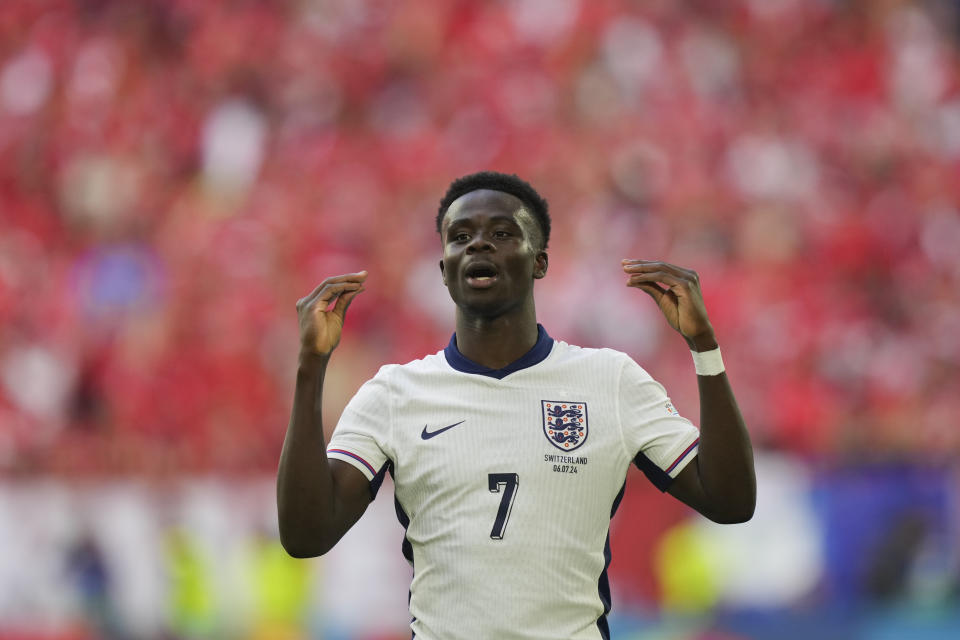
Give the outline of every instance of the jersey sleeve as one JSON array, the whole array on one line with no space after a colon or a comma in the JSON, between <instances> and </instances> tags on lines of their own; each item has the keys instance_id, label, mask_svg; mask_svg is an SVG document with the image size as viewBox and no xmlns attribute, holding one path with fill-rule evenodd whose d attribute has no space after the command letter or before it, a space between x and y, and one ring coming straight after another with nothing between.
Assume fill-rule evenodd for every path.
<instances>
[{"instance_id":1,"label":"jersey sleeve","mask_svg":"<svg viewBox=\"0 0 960 640\"><path fill-rule=\"evenodd\" d=\"M672 481L695 456L699 440L699 430L675 409L662 385L655 380L642 368L627 356L621 371L619 387L619 416L627 453L634 458L635 463L659 490L665 491Z\"/></svg>"},{"instance_id":2,"label":"jersey sleeve","mask_svg":"<svg viewBox=\"0 0 960 640\"><path fill-rule=\"evenodd\" d=\"M348 403L343 412L327 447L327 458L340 460L354 466L372 482L377 478L382 477L382 472L389 460L389 438L391 422L389 386L381 373L365 383L361 387Z\"/></svg>"}]
</instances>

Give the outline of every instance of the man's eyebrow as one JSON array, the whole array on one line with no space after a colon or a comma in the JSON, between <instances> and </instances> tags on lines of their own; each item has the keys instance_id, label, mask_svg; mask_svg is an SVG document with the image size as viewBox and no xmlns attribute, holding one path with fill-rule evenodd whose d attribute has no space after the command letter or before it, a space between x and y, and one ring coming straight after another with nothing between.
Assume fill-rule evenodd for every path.
<instances>
[{"instance_id":1,"label":"man's eyebrow","mask_svg":"<svg viewBox=\"0 0 960 640\"><path fill-rule=\"evenodd\" d=\"M512 222L513 224L517 224L517 222L513 215L499 214L500 215L490 216L490 222ZM462 224L473 224L473 218L468 216L461 218L456 218L450 221L449 227L451 226Z\"/></svg>"},{"instance_id":2,"label":"man's eyebrow","mask_svg":"<svg viewBox=\"0 0 960 640\"><path fill-rule=\"evenodd\" d=\"M501 214L489 217L491 222L506 222L518 227L520 226L516 219L511 215ZM474 220L468 216L463 218L455 219L450 222L447 227L448 230L459 226L474 224Z\"/></svg>"}]
</instances>

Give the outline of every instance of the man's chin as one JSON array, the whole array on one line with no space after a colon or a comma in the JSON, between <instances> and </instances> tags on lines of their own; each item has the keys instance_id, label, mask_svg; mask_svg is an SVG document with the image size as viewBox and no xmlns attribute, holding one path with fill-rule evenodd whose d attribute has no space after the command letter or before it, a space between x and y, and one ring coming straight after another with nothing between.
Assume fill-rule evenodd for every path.
<instances>
[{"instance_id":1,"label":"man's chin","mask_svg":"<svg viewBox=\"0 0 960 640\"><path fill-rule=\"evenodd\" d=\"M462 292L456 296L451 296L458 309L469 315L487 317L496 317L502 315L510 310L511 306L508 302L496 296L490 294L489 290L472 291Z\"/></svg>"}]
</instances>

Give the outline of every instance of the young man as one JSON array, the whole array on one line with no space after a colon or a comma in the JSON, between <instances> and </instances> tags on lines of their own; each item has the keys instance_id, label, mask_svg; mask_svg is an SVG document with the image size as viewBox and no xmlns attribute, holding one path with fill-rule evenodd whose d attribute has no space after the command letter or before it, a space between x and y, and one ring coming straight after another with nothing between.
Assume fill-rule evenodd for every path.
<instances>
[{"instance_id":1,"label":"young man","mask_svg":"<svg viewBox=\"0 0 960 640\"><path fill-rule=\"evenodd\" d=\"M278 504L281 541L291 555L304 558L326 553L361 516L388 471L394 477L397 514L406 531L402 551L414 570L409 599L414 637L432 640L460 638L607 638L609 523L622 495L628 465L634 461L656 485L716 522L735 523L751 518L755 502L755 481L750 440L730 387L694 272L658 261L623 260L628 285L648 293L694 353L701 404L700 431L675 411L663 388L625 354L607 349L583 349L551 338L535 318L534 281L547 275L550 222L545 201L526 183L516 177L484 171L454 181L441 203L436 222L444 251L439 269L456 307L456 332L445 350L405 365L386 365L361 388L346 407L328 446L324 442L320 409L324 372L340 337L347 306L363 290L367 271L329 278L298 303L301 348L294 403L278 472Z\"/></svg>"}]
</instances>

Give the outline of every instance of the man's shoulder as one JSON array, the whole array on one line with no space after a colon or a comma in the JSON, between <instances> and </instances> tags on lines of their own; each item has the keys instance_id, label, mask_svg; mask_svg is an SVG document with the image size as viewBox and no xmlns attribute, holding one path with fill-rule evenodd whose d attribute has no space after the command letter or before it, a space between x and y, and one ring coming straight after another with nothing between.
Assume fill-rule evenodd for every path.
<instances>
[{"instance_id":1,"label":"man's shoulder","mask_svg":"<svg viewBox=\"0 0 960 640\"><path fill-rule=\"evenodd\" d=\"M391 363L382 365L378 371L374 378L388 379L396 376L415 375L434 372L442 369L447 365L442 351L404 363Z\"/></svg>"},{"instance_id":2,"label":"man's shoulder","mask_svg":"<svg viewBox=\"0 0 960 640\"><path fill-rule=\"evenodd\" d=\"M627 360L633 360L628 354L618 350L604 347L600 348L592 347L585 347L568 343L562 340L556 339L554 351L558 359L577 359L590 360L599 363L608 363L614 365L620 365Z\"/></svg>"},{"instance_id":3,"label":"man's shoulder","mask_svg":"<svg viewBox=\"0 0 960 640\"><path fill-rule=\"evenodd\" d=\"M582 372L586 372L600 384L619 385L619 381L626 379L636 382L641 382L654 379L631 355L617 349L605 347L582 347L557 340L554 352L556 365L564 370L574 367Z\"/></svg>"}]
</instances>

